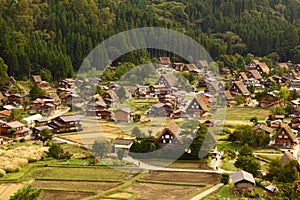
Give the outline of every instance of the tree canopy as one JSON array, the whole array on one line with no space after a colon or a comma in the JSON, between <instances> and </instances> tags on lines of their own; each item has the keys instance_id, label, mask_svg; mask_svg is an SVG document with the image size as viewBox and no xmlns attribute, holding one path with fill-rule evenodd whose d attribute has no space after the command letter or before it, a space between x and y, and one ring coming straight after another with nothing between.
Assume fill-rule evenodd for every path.
<instances>
[{"instance_id":1,"label":"tree canopy","mask_svg":"<svg viewBox=\"0 0 300 200\"><path fill-rule=\"evenodd\" d=\"M111 152L112 148L112 144L108 141L105 139L99 139L101 140L97 140L93 143L92 148L91 152L95 154L93 155L100 157L100 159L103 159L107 154Z\"/></svg>"},{"instance_id":2,"label":"tree canopy","mask_svg":"<svg viewBox=\"0 0 300 200\"><path fill-rule=\"evenodd\" d=\"M245 0L226 0L222 1L210 0L186 1L180 0L168 1L164 0L156 1L138 1L134 0L118 2L111 0L68 1L64 0L32 1L20 0L18 1L1 1L0 16L0 54L8 68L7 73L21 79L28 79L29 75L36 74L41 74L45 80L52 80L56 81L74 74L90 51L100 43L111 36L126 30L139 27L165 27L182 32L190 36L202 45L214 59L219 59L229 67L244 67L244 61L247 65L248 60L235 55L246 57L249 52L257 56L267 56L275 61L287 61L300 62L299 12L300 6L298 0L271 0L267 1ZM155 57L162 56L170 56L170 52L148 49L129 53L117 59L117 61L126 61L136 64L141 63L144 58L150 55ZM87 69L92 67L107 66L106 59L99 59L95 58L86 64ZM116 46L106 50L98 50L105 58L118 52ZM7 72L3 68L3 64L0 64L0 72ZM122 75L123 69L116 73L118 78ZM129 46L124 38L123 44ZM182 48L179 43L177 48ZM234 62L228 62L227 58Z\"/></svg>"}]
</instances>

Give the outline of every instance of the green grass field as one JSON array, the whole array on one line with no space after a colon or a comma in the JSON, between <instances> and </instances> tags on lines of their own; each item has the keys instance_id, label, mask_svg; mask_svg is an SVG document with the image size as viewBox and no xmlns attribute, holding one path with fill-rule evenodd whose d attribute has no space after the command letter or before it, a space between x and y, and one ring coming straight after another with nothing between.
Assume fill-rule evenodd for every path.
<instances>
[{"instance_id":1,"label":"green grass field","mask_svg":"<svg viewBox=\"0 0 300 200\"><path fill-rule=\"evenodd\" d=\"M242 147L240 146L234 145L232 142L228 141L217 141L217 145L218 151L227 150L237 151L238 150Z\"/></svg>"},{"instance_id":2,"label":"green grass field","mask_svg":"<svg viewBox=\"0 0 300 200\"><path fill-rule=\"evenodd\" d=\"M262 108L243 107L229 107L231 108L227 108L226 113L226 120L232 121L230 120L246 121L250 121L248 120L252 117L257 117L259 121L261 120L265 120L269 115L271 110Z\"/></svg>"}]
</instances>

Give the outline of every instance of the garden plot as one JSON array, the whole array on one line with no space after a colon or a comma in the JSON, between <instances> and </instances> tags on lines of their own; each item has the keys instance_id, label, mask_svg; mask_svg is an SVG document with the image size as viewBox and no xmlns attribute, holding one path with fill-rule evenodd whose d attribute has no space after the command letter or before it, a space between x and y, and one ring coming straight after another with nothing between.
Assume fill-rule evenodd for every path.
<instances>
[{"instance_id":1,"label":"garden plot","mask_svg":"<svg viewBox=\"0 0 300 200\"><path fill-rule=\"evenodd\" d=\"M203 187L195 186L186 186L168 185L162 184L142 183L138 183L134 185L127 189L128 192L133 192L136 196L138 198L144 199L167 200L165 199L172 200L180 200L184 199L192 194L199 192L202 188Z\"/></svg>"},{"instance_id":2,"label":"garden plot","mask_svg":"<svg viewBox=\"0 0 300 200\"><path fill-rule=\"evenodd\" d=\"M94 194L95 193L83 192L73 192L63 191L47 190L43 190L43 191L39 198L41 200L52 200L56 199L67 200L75 200L82 199L93 196Z\"/></svg>"},{"instance_id":3,"label":"garden plot","mask_svg":"<svg viewBox=\"0 0 300 200\"><path fill-rule=\"evenodd\" d=\"M151 181L168 182L184 183L203 184L214 184L219 183L219 181L220 175L215 173L208 173L188 172L177 172L159 171L155 171L148 174L141 178L141 180Z\"/></svg>"},{"instance_id":4,"label":"garden plot","mask_svg":"<svg viewBox=\"0 0 300 200\"><path fill-rule=\"evenodd\" d=\"M98 191L96 192L105 191L111 189L118 186L121 183L119 182L109 182L81 181L54 181L46 180L48 181L41 180L37 180L33 182L33 187L37 188L52 189L60 189L72 191L83 191L81 192L87 191L91 191L93 192Z\"/></svg>"}]
</instances>

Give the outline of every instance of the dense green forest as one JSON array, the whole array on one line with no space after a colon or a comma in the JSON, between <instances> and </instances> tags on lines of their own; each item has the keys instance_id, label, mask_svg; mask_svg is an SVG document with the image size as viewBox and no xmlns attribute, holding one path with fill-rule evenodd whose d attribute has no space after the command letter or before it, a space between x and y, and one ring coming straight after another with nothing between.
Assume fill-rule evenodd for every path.
<instances>
[{"instance_id":1,"label":"dense green forest","mask_svg":"<svg viewBox=\"0 0 300 200\"><path fill-rule=\"evenodd\" d=\"M44 77L51 77L51 81L56 81L73 75L89 52L102 41L117 33L137 27L165 27L179 31L190 36L204 46L214 59L222 61L225 55L238 55L245 56L249 53L258 56L267 56L278 61L285 61L290 60L300 64L300 4L298 0L175 0L128 0L124 1L100 0L0 0L0 56L4 62L0 62L0 68L5 69L7 65L9 75L13 75L19 79L26 79L32 74L40 74ZM138 52L132 52L133 55L127 54L123 60L135 63L141 61L134 54ZM153 52L144 51L139 54L145 57L153 56ZM156 56L164 54L164 52L156 52Z\"/></svg>"}]
</instances>

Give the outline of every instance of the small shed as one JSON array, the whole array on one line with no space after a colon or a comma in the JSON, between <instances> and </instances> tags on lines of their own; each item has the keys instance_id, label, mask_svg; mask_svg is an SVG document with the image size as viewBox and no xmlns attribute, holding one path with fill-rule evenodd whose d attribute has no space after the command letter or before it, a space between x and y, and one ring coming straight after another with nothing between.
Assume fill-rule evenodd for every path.
<instances>
[{"instance_id":1,"label":"small shed","mask_svg":"<svg viewBox=\"0 0 300 200\"><path fill-rule=\"evenodd\" d=\"M127 108L122 108L120 109L115 111L115 122L126 122L128 123L133 121L132 117L132 113L131 109Z\"/></svg>"},{"instance_id":2,"label":"small shed","mask_svg":"<svg viewBox=\"0 0 300 200\"><path fill-rule=\"evenodd\" d=\"M114 140L114 145L113 152L116 153L121 149L124 149L127 153L129 152L131 147L133 143L133 140L125 139L120 139L118 138Z\"/></svg>"},{"instance_id":3,"label":"small shed","mask_svg":"<svg viewBox=\"0 0 300 200\"><path fill-rule=\"evenodd\" d=\"M241 195L245 193L246 192L252 192L253 186L255 185L255 181L253 176L252 174L242 170L234 172L230 175L231 177L231 179L234 184L234 193L238 195Z\"/></svg>"}]
</instances>

